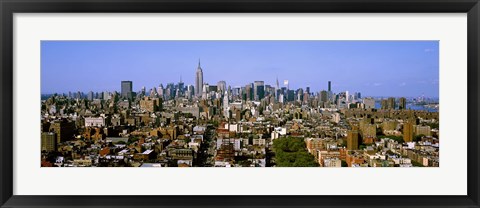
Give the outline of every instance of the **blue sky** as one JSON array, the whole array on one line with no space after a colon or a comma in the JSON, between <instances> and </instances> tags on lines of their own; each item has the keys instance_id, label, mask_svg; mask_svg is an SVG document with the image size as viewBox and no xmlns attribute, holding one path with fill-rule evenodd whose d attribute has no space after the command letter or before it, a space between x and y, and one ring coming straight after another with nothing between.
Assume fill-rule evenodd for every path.
<instances>
[{"instance_id":1,"label":"blue sky","mask_svg":"<svg viewBox=\"0 0 480 208\"><path fill-rule=\"evenodd\" d=\"M439 89L439 41L433 41L41 41L41 93L65 93L69 91L95 92L106 91L120 91L120 81L125 80L132 80L134 91L139 91L143 85L148 89L158 87L160 83L178 82L181 76L186 85L194 83L195 72L200 58L205 82L215 86L219 80L224 80L233 87L242 86L257 80L262 80L274 87L277 76L281 86L284 80L289 80L290 89L310 87L313 92L327 89L327 81L332 81L332 90L336 93L341 91L360 92L365 96L421 96L438 97Z\"/></svg>"}]
</instances>

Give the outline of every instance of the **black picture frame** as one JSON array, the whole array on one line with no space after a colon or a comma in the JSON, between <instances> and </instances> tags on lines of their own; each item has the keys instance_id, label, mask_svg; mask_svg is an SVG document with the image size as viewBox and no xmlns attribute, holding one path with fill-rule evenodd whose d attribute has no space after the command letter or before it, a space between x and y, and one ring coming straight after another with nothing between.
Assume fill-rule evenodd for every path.
<instances>
[{"instance_id":1,"label":"black picture frame","mask_svg":"<svg viewBox=\"0 0 480 208\"><path fill-rule=\"evenodd\" d=\"M369 207L373 206L412 207L479 207L479 160L479 113L478 109L479 93L479 21L480 6L478 0L324 0L142 0L86 0L82 1L74 0L0 0L1 18L1 48L0 61L1 65L0 108L1 125L0 130L0 207L188 207ZM201 12L226 13L257 13L261 12L270 13L314 13L318 12L341 13L467 13L468 23L468 169L468 194L464 196L372 196L368 195L358 196L35 196L13 195L13 120L18 118L14 118L12 113L15 106L13 99L13 13L116 13L118 12L133 13L154 13L158 12L173 13ZM269 187L263 187L267 192Z\"/></svg>"}]
</instances>

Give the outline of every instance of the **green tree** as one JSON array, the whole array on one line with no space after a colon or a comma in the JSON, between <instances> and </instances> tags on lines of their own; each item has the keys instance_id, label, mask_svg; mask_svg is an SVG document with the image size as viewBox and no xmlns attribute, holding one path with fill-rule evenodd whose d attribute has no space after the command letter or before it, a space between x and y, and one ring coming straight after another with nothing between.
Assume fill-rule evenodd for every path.
<instances>
[{"instance_id":1,"label":"green tree","mask_svg":"<svg viewBox=\"0 0 480 208\"><path fill-rule=\"evenodd\" d=\"M424 134L420 134L420 135L415 136L414 141L416 142L421 141L421 140L425 135Z\"/></svg>"},{"instance_id":2,"label":"green tree","mask_svg":"<svg viewBox=\"0 0 480 208\"><path fill-rule=\"evenodd\" d=\"M127 144L131 144L139 140L139 138L137 137L132 137L131 139L130 137Z\"/></svg>"},{"instance_id":3,"label":"green tree","mask_svg":"<svg viewBox=\"0 0 480 208\"><path fill-rule=\"evenodd\" d=\"M389 136L381 135L383 136L378 136L379 139L386 138L388 138L398 142L399 143L404 143L403 137L401 136Z\"/></svg>"},{"instance_id":4,"label":"green tree","mask_svg":"<svg viewBox=\"0 0 480 208\"><path fill-rule=\"evenodd\" d=\"M286 137L288 138L281 138L274 140L273 147L275 154L276 162L277 166L284 167L317 167L318 163L315 160L314 156L308 153L306 149L306 145L303 138Z\"/></svg>"}]
</instances>

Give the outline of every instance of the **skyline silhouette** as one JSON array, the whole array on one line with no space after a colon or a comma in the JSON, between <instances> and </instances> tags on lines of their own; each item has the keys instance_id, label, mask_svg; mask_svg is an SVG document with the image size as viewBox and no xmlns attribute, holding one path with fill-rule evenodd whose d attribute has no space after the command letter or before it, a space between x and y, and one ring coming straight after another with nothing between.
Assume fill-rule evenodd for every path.
<instances>
[{"instance_id":1,"label":"skyline silhouette","mask_svg":"<svg viewBox=\"0 0 480 208\"><path fill-rule=\"evenodd\" d=\"M275 86L277 77L283 87L283 80L289 80L290 89L310 87L312 93L327 89L327 82L332 80L332 91L337 92L345 91L360 92L367 96L401 96L414 97L419 96L438 97L439 61L438 41L41 41L41 94L83 91L81 92L120 91L120 80L133 80L133 91L139 91L143 86L147 89L168 83L177 83L181 79L186 85L194 85L195 72L200 58L204 76L204 82L214 85L223 80L231 87L242 86L261 79L267 85Z\"/></svg>"}]
</instances>

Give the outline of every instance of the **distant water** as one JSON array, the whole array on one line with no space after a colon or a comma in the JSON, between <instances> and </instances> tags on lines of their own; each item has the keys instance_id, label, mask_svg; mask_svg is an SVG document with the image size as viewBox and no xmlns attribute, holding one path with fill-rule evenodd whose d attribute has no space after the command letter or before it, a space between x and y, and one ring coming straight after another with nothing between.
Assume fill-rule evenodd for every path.
<instances>
[{"instance_id":1,"label":"distant water","mask_svg":"<svg viewBox=\"0 0 480 208\"><path fill-rule=\"evenodd\" d=\"M438 112L439 110L440 109L432 108L427 106L421 105L416 105L409 103L407 105L407 109L422 111L434 112ZM375 108L378 109L382 108L381 107L381 103L380 102L376 102L375 104Z\"/></svg>"}]
</instances>

